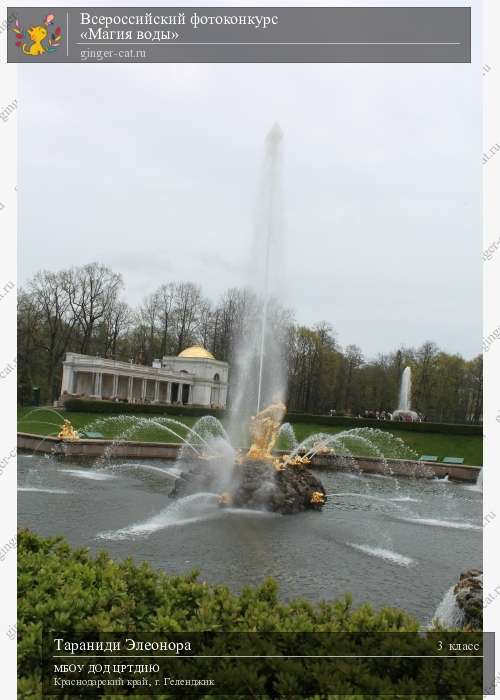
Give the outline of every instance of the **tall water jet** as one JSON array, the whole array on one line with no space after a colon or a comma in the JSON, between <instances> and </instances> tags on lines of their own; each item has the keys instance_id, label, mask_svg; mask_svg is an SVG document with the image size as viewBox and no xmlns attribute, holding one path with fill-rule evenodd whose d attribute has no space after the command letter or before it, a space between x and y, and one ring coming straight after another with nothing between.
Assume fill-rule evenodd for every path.
<instances>
[{"instance_id":1,"label":"tall water jet","mask_svg":"<svg viewBox=\"0 0 500 700\"><path fill-rule=\"evenodd\" d=\"M397 410L392 413L392 420L411 421L418 421L419 419L418 413L411 410L411 392L412 386L411 371L411 367L407 366L404 370L402 374L399 397L399 404Z\"/></svg>"},{"instance_id":2,"label":"tall water jet","mask_svg":"<svg viewBox=\"0 0 500 700\"><path fill-rule=\"evenodd\" d=\"M237 428L246 423L249 417L274 401L283 401L286 393L286 365L284 347L284 322L285 313L280 302L283 288L284 266L282 179L283 133L279 125L275 124L266 136L260 188L256 206L253 243L247 282L247 296L245 300L244 321L232 360L233 372L233 386L231 400L232 425L229 430L238 442Z\"/></svg>"},{"instance_id":3,"label":"tall water jet","mask_svg":"<svg viewBox=\"0 0 500 700\"><path fill-rule=\"evenodd\" d=\"M276 123L268 134L266 140L266 168L268 172L268 181L264 190L264 232L265 240L263 294L263 305L260 334L258 390L256 411L259 412L261 408L263 369L266 336L270 286L270 267L271 247L275 240L276 234L279 229L279 222L276 209L278 205L279 187L280 149L283 135L280 126Z\"/></svg>"},{"instance_id":4,"label":"tall water jet","mask_svg":"<svg viewBox=\"0 0 500 700\"><path fill-rule=\"evenodd\" d=\"M402 376L400 390L398 410L405 411L411 411L411 369L409 366L404 369Z\"/></svg>"}]
</instances>

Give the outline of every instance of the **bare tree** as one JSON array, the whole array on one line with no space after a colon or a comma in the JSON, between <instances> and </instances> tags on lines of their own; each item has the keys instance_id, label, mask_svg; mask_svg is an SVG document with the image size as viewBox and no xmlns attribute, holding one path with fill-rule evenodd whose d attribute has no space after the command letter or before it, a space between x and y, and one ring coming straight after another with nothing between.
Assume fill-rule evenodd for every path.
<instances>
[{"instance_id":1,"label":"bare tree","mask_svg":"<svg viewBox=\"0 0 500 700\"><path fill-rule=\"evenodd\" d=\"M351 344L346 347L343 354L344 358L344 363L343 372L344 376L343 397L343 403L344 407L352 408L354 404L353 400L354 378L355 371L363 364L364 359L360 348L356 344Z\"/></svg>"},{"instance_id":2,"label":"bare tree","mask_svg":"<svg viewBox=\"0 0 500 700\"><path fill-rule=\"evenodd\" d=\"M115 302L110 306L105 315L102 326L104 338L103 337L102 355L105 357L111 357L116 359L118 355L118 344L121 339L126 337L133 321L133 315L130 308L127 303L123 301L115 300Z\"/></svg>"},{"instance_id":3,"label":"bare tree","mask_svg":"<svg viewBox=\"0 0 500 700\"><path fill-rule=\"evenodd\" d=\"M142 339L138 360L145 364L151 364L152 360L157 357L158 339L159 306L157 293L153 293L145 298L139 310L137 317L139 321L139 327L141 328L140 335Z\"/></svg>"},{"instance_id":4,"label":"bare tree","mask_svg":"<svg viewBox=\"0 0 500 700\"><path fill-rule=\"evenodd\" d=\"M44 328L42 310L33 295L22 289L18 292L17 307L17 313L18 317L17 332L18 360L17 364L18 378L18 400L23 404L31 398L31 393L35 378L43 375L43 359L44 341L42 335Z\"/></svg>"},{"instance_id":5,"label":"bare tree","mask_svg":"<svg viewBox=\"0 0 500 700\"><path fill-rule=\"evenodd\" d=\"M176 355L178 354L193 341L194 332L197 326L199 319L202 297L200 287L190 282L181 282L176 285L174 302L175 308Z\"/></svg>"},{"instance_id":6,"label":"bare tree","mask_svg":"<svg viewBox=\"0 0 500 700\"><path fill-rule=\"evenodd\" d=\"M415 407L420 411L426 414L432 412L435 408L435 403L433 400L433 384L435 377L436 363L436 359L438 352L438 348L434 342L426 341L415 353L416 362L414 376L413 398Z\"/></svg>"},{"instance_id":7,"label":"bare tree","mask_svg":"<svg viewBox=\"0 0 500 700\"><path fill-rule=\"evenodd\" d=\"M171 340L170 336L174 323L174 305L176 292L174 283L168 283L161 286L154 295L157 301L160 331L161 333L160 357L166 356L171 349Z\"/></svg>"},{"instance_id":8,"label":"bare tree","mask_svg":"<svg viewBox=\"0 0 500 700\"><path fill-rule=\"evenodd\" d=\"M77 322L77 318L72 312L72 308L66 287L67 276L64 272L54 273L47 271L38 272L29 285L29 290L33 297L34 302L37 306L44 326L41 343L47 354L47 380L51 401L58 396L58 383L56 379L60 370L60 365L68 346Z\"/></svg>"},{"instance_id":9,"label":"bare tree","mask_svg":"<svg viewBox=\"0 0 500 700\"><path fill-rule=\"evenodd\" d=\"M214 333L214 325L216 321L215 315L212 309L212 307L209 301L205 299L200 301L199 308L197 334L199 342L203 347L209 349L213 344L212 338Z\"/></svg>"},{"instance_id":10,"label":"bare tree","mask_svg":"<svg viewBox=\"0 0 500 700\"><path fill-rule=\"evenodd\" d=\"M98 263L91 263L81 267L68 271L65 275L66 282L65 289L75 318L80 328L80 352L86 354L90 351L93 334L97 324L103 319L117 300L117 296L123 285L121 275Z\"/></svg>"}]
</instances>

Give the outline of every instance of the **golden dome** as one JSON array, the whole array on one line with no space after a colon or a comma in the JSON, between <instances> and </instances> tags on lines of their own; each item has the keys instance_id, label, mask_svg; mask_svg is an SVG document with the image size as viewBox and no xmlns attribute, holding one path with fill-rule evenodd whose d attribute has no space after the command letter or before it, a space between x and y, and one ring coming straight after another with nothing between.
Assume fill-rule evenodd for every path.
<instances>
[{"instance_id":1,"label":"golden dome","mask_svg":"<svg viewBox=\"0 0 500 700\"><path fill-rule=\"evenodd\" d=\"M184 350L177 357L187 358L208 359L215 360L215 357L206 349L199 345L195 345Z\"/></svg>"}]
</instances>

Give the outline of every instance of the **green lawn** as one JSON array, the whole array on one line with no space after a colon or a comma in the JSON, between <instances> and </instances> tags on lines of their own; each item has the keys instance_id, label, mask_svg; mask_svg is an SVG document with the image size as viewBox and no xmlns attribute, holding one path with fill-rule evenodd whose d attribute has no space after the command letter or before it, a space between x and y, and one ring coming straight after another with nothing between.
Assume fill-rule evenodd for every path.
<instances>
[{"instance_id":1,"label":"green lawn","mask_svg":"<svg viewBox=\"0 0 500 700\"><path fill-rule=\"evenodd\" d=\"M432 433L417 433L401 430L390 433L397 438L401 438L407 447L419 455L423 454L436 455L441 461L444 456L464 458L466 465L482 465L482 437ZM90 428L101 433L107 438L115 438L132 425L132 421L119 419L119 414L115 416L92 413L57 411L62 416L70 420L76 429ZM18 412L18 431L44 435L57 434L62 420L52 409L39 409L31 413L32 408L20 408ZM149 425L129 434L128 439L164 442L178 442L179 438L163 429ZM341 426L330 427L322 425L294 423L293 428L299 441L314 433L338 434L344 430ZM399 443L390 444L389 433L385 432L381 438L384 444L382 450L387 457L400 457L409 456ZM366 448L358 443L348 442L348 446L355 455L361 456L370 454ZM174 418L186 426L191 426L199 419L192 417L179 416ZM181 427L171 425L172 429L184 436L187 431ZM154 416L143 416L150 421L154 420Z\"/></svg>"},{"instance_id":2,"label":"green lawn","mask_svg":"<svg viewBox=\"0 0 500 700\"><path fill-rule=\"evenodd\" d=\"M467 436L450 434L430 433L420 433L401 430L399 431L393 430L389 433L402 441L418 455L436 455L440 461L444 457L464 457L464 464L482 466L482 448L482 436ZM297 423L292 425L299 441L311 434L319 432L336 434L345 429L341 427L330 427L321 425ZM385 453L387 457L392 456L404 456L402 455ZM360 456L364 453L355 451Z\"/></svg>"},{"instance_id":3,"label":"green lawn","mask_svg":"<svg viewBox=\"0 0 500 700\"><path fill-rule=\"evenodd\" d=\"M83 412L73 412L62 410L56 410L59 414L70 421L76 430L90 429L95 432L100 432L107 438L115 438L132 426L134 418L144 418L149 422L146 426L137 429L128 439L157 442L180 442L179 438L164 429L150 425L155 418L153 415L129 414L121 417L119 413L115 415ZM43 435L57 434L62 421L51 409L45 408L31 413L32 408L19 408L18 413L18 431L23 432L35 433ZM194 417L176 416L162 416L162 418L171 418L182 423L188 427L193 425L198 419ZM187 431L181 427L172 425L171 428L176 432L185 437Z\"/></svg>"}]
</instances>

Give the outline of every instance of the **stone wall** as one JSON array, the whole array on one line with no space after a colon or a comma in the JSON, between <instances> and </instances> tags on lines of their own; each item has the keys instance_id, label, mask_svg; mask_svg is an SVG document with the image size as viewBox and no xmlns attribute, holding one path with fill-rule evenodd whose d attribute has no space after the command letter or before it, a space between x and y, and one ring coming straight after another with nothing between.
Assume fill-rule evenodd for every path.
<instances>
[{"instance_id":1,"label":"stone wall","mask_svg":"<svg viewBox=\"0 0 500 700\"><path fill-rule=\"evenodd\" d=\"M446 477L459 481L476 482L481 467L465 465L450 465L407 460L388 459L384 461L375 458L357 457L356 461L360 470L367 473L390 474L423 478ZM26 433L17 433L17 449L50 454L51 453L69 456L100 457L112 444L112 440L102 440L82 439L76 442L63 441L55 437L40 438L42 436ZM127 441L114 445L112 455L116 457L176 459L180 445L173 443ZM335 455L317 455L311 464L315 468L342 468L343 460Z\"/></svg>"}]
</instances>

